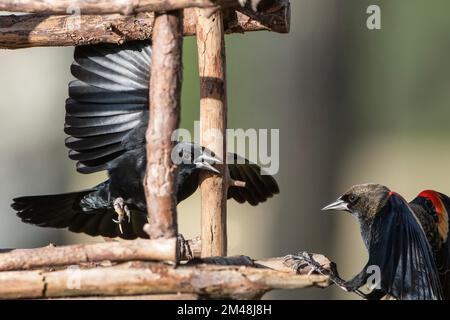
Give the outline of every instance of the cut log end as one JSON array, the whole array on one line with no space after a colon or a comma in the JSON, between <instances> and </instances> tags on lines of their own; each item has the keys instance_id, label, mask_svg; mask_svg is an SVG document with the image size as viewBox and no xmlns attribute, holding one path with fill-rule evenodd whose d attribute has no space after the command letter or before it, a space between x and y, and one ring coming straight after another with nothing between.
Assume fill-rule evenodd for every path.
<instances>
[{"instance_id":1,"label":"cut log end","mask_svg":"<svg viewBox=\"0 0 450 320\"><path fill-rule=\"evenodd\" d=\"M246 186L246 182L237 180L229 179L228 182L229 187L236 187L245 188Z\"/></svg>"}]
</instances>

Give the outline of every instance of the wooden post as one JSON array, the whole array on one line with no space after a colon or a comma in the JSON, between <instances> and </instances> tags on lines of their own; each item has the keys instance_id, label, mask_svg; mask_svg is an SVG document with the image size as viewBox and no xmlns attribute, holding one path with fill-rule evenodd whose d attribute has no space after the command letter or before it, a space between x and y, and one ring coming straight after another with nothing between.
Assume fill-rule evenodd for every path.
<instances>
[{"instance_id":1,"label":"wooden post","mask_svg":"<svg viewBox=\"0 0 450 320\"><path fill-rule=\"evenodd\" d=\"M144 183L149 221L148 231L151 238L157 238L161 237L168 238L177 236L176 198L177 192L176 178L177 170L171 159L171 155L173 144L171 137L174 130L178 129L180 118L180 102L182 79L182 10L172 11L162 14L156 13L153 34L153 42L149 98L150 104L149 123L146 135L147 147L147 170Z\"/></svg>"},{"instance_id":2,"label":"wooden post","mask_svg":"<svg viewBox=\"0 0 450 320\"><path fill-rule=\"evenodd\" d=\"M218 10L213 13L207 9L198 9L197 38L200 80L201 84L200 103L200 117L201 145L211 150L226 163L226 137L225 135L227 108L225 70L226 72L225 49L222 12ZM202 248L201 253L202 257L215 256L225 256L227 248L226 212L227 190L228 186L226 178L226 166L219 166L222 174L218 175L207 172L201 173L201 194L202 198L201 213L201 234Z\"/></svg>"}]
</instances>

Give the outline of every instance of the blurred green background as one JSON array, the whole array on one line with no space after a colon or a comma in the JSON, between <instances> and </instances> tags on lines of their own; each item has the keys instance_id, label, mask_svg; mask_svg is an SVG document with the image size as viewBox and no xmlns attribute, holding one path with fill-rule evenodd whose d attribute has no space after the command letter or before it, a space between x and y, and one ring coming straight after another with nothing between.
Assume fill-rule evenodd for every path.
<instances>
[{"instance_id":1,"label":"blurred green background","mask_svg":"<svg viewBox=\"0 0 450 320\"><path fill-rule=\"evenodd\" d=\"M445 0L338 1L326 0L292 0L292 32L287 35L263 32L227 36L229 128L280 128L280 170L277 176L282 194L257 207L229 202L229 254L245 254L256 258L283 255L305 250L324 253L336 262L342 275L347 279L361 270L367 258L356 221L346 214L323 214L319 210L354 184L368 182L383 183L410 199L423 188L432 188L450 194L450 104L450 44L448 40L450 3ZM67 96L67 84L71 78L69 67L72 61L73 48L36 48L14 51L0 50L0 105L2 114L0 148L0 247L26 247L99 240L58 230L45 229L22 224L9 207L12 198L21 195L56 193L79 189L97 184L103 175L85 176L75 173L74 163L67 158L63 141L64 101ZM198 120L199 85L195 39L185 37L182 127L192 129L193 120ZM200 200L197 194L179 205L180 231L187 237L199 235L200 226ZM301 299L355 298L334 288L273 292L265 297ZM381 6L382 30L366 29L366 9L371 3Z\"/></svg>"}]
</instances>

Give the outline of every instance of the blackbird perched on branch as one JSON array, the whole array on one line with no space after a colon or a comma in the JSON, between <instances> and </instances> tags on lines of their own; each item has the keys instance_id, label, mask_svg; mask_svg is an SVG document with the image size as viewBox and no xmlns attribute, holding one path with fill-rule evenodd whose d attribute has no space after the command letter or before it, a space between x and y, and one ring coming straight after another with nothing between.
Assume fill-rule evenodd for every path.
<instances>
[{"instance_id":1,"label":"blackbird perched on branch","mask_svg":"<svg viewBox=\"0 0 450 320\"><path fill-rule=\"evenodd\" d=\"M76 47L71 71L76 79L69 84L69 97L66 102L65 132L71 136L66 139L66 146L70 149L69 157L77 162L77 171L81 173L89 173L107 170L109 179L91 189L63 194L21 197L14 199L13 207L23 222L45 227L66 228L74 232L82 232L93 236L118 237L129 239L148 236L142 229L147 222L146 205L143 184L146 167L145 133L148 125L149 86L151 50L151 44L145 41L128 43L123 45L103 44ZM198 187L200 170L219 172L214 166L222 161L206 149L194 143L186 142L179 142L174 147L172 155L181 160L178 166L177 185L177 197L178 203L193 194ZM228 169L232 179L246 182L244 187L230 186L227 198L232 198L241 203L247 202L254 206L280 192L277 183L272 176L262 174L260 167L247 161L230 163ZM228 160L243 159L234 154L227 154Z\"/></svg>"},{"instance_id":2,"label":"blackbird perched on branch","mask_svg":"<svg viewBox=\"0 0 450 320\"><path fill-rule=\"evenodd\" d=\"M297 256L290 256L286 258L297 260L296 267L304 264L312 266L318 272L330 275L331 280L347 291L354 292L368 299L379 299L387 295L397 299L413 300L422 299L430 300L449 299L450 285L450 255L448 239L450 198L440 193L428 190L421 192L412 202L407 203L402 196L379 184L361 184L351 188L333 203L321 210L340 210L349 212L359 221L362 237L369 254L369 260L361 272L350 281L345 281L340 278L336 269L326 270L315 261L309 253L302 253ZM373 290L367 295L358 289L367 284L375 284ZM375 282L368 283L372 275Z\"/></svg>"}]
</instances>

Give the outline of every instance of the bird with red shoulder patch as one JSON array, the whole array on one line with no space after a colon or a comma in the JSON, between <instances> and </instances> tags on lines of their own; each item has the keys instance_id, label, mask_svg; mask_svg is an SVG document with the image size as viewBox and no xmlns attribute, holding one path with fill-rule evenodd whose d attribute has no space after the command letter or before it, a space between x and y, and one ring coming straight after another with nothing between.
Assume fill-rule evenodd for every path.
<instances>
[{"instance_id":1,"label":"bird with red shoulder patch","mask_svg":"<svg viewBox=\"0 0 450 320\"><path fill-rule=\"evenodd\" d=\"M428 237L429 230L437 229L434 219L430 214L424 213L419 215L415 212L421 208L414 204L414 208L399 194L380 184L368 183L353 186L349 189L334 202L326 206L322 210L335 210L348 212L358 221L362 237L368 251L369 259L359 274L347 282L339 276L335 264L326 271L308 252L303 252L297 255L290 255L285 258L286 263L292 260L295 268L308 265L319 273L328 275L330 280L346 291L355 293L366 299L379 299L386 297L402 300L439 300L443 299L442 287L433 249ZM426 224L422 222L422 215L427 218ZM369 293L362 291L365 286L369 289Z\"/></svg>"}]
</instances>

